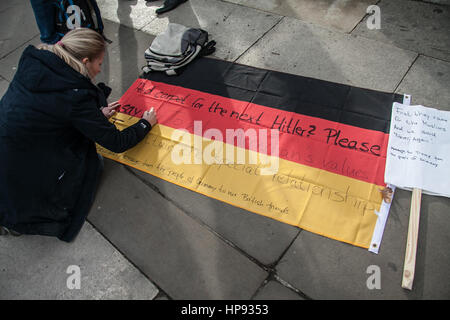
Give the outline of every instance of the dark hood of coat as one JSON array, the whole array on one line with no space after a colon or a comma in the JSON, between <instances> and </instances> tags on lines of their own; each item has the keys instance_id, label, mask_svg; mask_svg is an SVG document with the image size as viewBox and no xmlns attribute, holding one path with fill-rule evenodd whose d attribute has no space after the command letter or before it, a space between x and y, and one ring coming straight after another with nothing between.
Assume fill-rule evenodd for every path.
<instances>
[{"instance_id":1,"label":"dark hood of coat","mask_svg":"<svg viewBox=\"0 0 450 320\"><path fill-rule=\"evenodd\" d=\"M7 91L0 101L0 224L20 233L56 236L65 241L73 239L81 227L87 214L100 172L99 162L94 143L73 126L74 117L85 112L95 115L96 108L100 107L99 101L103 99L102 92L89 79L73 69L52 52L28 46L24 51L20 59L18 69ZM83 105L78 101L86 101ZM86 115L86 122L90 121Z\"/></svg>"}]
</instances>

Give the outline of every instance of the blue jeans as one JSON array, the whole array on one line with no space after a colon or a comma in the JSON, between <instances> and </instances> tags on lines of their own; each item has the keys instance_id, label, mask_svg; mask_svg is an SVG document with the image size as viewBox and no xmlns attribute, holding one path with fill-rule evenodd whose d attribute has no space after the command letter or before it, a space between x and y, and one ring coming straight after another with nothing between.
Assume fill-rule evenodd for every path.
<instances>
[{"instance_id":1,"label":"blue jeans","mask_svg":"<svg viewBox=\"0 0 450 320\"><path fill-rule=\"evenodd\" d=\"M41 34L40 38L43 43L53 44L60 40L60 36L56 32L55 26L56 22L55 20L56 10L55 0L30 0L34 13L38 28Z\"/></svg>"}]
</instances>

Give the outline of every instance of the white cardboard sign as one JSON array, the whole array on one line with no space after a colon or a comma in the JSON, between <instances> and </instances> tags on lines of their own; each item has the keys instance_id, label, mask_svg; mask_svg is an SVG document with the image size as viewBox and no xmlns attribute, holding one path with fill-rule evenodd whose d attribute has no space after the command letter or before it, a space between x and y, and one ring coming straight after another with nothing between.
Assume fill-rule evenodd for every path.
<instances>
[{"instance_id":1,"label":"white cardboard sign","mask_svg":"<svg viewBox=\"0 0 450 320\"><path fill-rule=\"evenodd\" d=\"M385 182L404 189L418 188L429 194L450 197L450 112L426 107L420 105L410 106L394 102L392 112L385 175Z\"/></svg>"}]
</instances>

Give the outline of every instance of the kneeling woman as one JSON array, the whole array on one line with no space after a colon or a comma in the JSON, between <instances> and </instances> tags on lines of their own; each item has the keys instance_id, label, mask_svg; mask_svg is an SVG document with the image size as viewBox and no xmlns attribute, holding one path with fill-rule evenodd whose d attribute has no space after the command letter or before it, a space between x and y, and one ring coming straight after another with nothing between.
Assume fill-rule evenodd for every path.
<instances>
[{"instance_id":1,"label":"kneeling woman","mask_svg":"<svg viewBox=\"0 0 450 320\"><path fill-rule=\"evenodd\" d=\"M0 226L17 233L54 236L64 241L70 242L75 238L82 226L93 202L103 163L96 151L95 142L114 152L123 152L139 143L156 123L156 116L153 111L145 113L142 119L135 124L121 131L108 121L118 103L107 104L106 97L109 93L106 87L99 88L91 82L100 71L106 46L104 38L93 30L80 28L69 32L56 45L42 45L38 48L30 46L25 49L20 60L17 72L6 93L0 101Z\"/></svg>"}]
</instances>

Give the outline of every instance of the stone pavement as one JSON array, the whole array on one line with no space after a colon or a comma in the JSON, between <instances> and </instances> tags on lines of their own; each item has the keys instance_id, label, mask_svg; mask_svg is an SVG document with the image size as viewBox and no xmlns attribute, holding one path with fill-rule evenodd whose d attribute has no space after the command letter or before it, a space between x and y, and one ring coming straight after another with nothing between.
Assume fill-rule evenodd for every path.
<instances>
[{"instance_id":1,"label":"stone pavement","mask_svg":"<svg viewBox=\"0 0 450 320\"><path fill-rule=\"evenodd\" d=\"M401 282L408 224L411 192L396 190L379 254L332 240L211 199L120 164L106 160L102 182L87 222L75 242L67 244L51 238L38 236L0 237L0 299L339 299L450 299L450 276L447 271L450 264L450 199L423 195L415 279L413 291L402 290ZM137 77L144 62L143 52L170 21L207 30L217 42L216 58L274 70L377 90L411 94L415 103L450 111L450 1L374 0L301 1L293 0L190 0L171 12L156 18L155 11L164 1L146 3L142 0L98 0L105 23L105 33L113 42L108 49L102 74L97 80L106 82L114 89L111 101L120 97ZM29 2L25 0L3 0L0 4L0 97L4 94L14 75L21 52L27 45L39 43L39 34ZM366 8L374 3L381 9L381 30L368 30ZM379 266L382 288L370 290L367 286L368 266ZM80 290L67 288L68 266L80 267L81 277Z\"/></svg>"}]
</instances>

